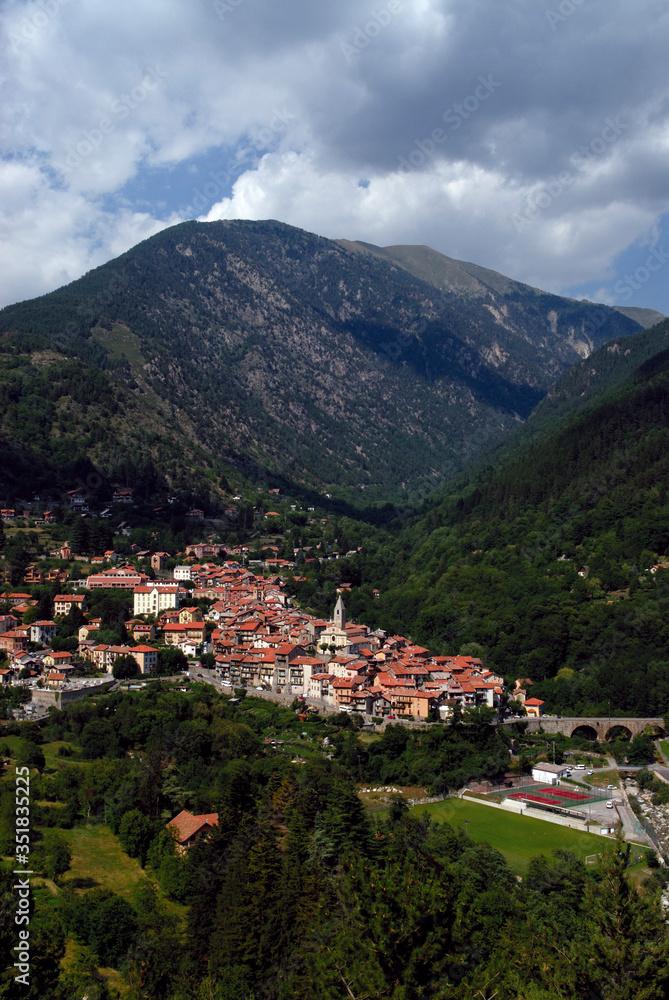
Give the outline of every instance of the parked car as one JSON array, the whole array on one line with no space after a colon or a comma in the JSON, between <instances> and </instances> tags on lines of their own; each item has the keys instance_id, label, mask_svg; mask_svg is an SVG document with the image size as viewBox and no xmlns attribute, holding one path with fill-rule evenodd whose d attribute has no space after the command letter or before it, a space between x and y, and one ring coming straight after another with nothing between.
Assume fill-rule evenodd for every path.
<instances>
[{"instance_id":1,"label":"parked car","mask_svg":"<svg viewBox=\"0 0 669 1000\"><path fill-rule=\"evenodd\" d=\"M611 784L611 783L607 785L607 789L610 790L614 790L618 787L614 784Z\"/></svg>"},{"instance_id":2,"label":"parked car","mask_svg":"<svg viewBox=\"0 0 669 1000\"><path fill-rule=\"evenodd\" d=\"M393 714L389 714L386 719L393 720L397 717Z\"/></svg>"},{"instance_id":3,"label":"parked car","mask_svg":"<svg viewBox=\"0 0 669 1000\"><path fill-rule=\"evenodd\" d=\"M606 808L608 809L612 809L614 808L614 804L612 801L608 801L606 804Z\"/></svg>"},{"instance_id":4,"label":"parked car","mask_svg":"<svg viewBox=\"0 0 669 1000\"><path fill-rule=\"evenodd\" d=\"M584 764L576 764L575 767L579 770L584 770L586 767L586 765Z\"/></svg>"},{"instance_id":5,"label":"parked car","mask_svg":"<svg viewBox=\"0 0 669 1000\"><path fill-rule=\"evenodd\" d=\"M592 769L588 769L587 773L588 775L592 775L594 772L594 770Z\"/></svg>"}]
</instances>

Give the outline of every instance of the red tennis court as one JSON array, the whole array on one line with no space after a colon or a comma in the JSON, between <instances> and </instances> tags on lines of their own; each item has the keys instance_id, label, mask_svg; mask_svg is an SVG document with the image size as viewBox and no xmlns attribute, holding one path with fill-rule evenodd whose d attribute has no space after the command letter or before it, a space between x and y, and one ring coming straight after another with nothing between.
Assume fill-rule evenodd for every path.
<instances>
[{"instance_id":1,"label":"red tennis court","mask_svg":"<svg viewBox=\"0 0 669 1000\"><path fill-rule=\"evenodd\" d=\"M588 795L570 790L561 788L557 789L552 789L550 793L558 796L558 797L575 801L587 801L590 797Z\"/></svg>"},{"instance_id":2,"label":"red tennis court","mask_svg":"<svg viewBox=\"0 0 669 1000\"><path fill-rule=\"evenodd\" d=\"M559 799L552 796L532 794L519 792L508 796L509 798L551 805L564 805L564 802Z\"/></svg>"}]
</instances>

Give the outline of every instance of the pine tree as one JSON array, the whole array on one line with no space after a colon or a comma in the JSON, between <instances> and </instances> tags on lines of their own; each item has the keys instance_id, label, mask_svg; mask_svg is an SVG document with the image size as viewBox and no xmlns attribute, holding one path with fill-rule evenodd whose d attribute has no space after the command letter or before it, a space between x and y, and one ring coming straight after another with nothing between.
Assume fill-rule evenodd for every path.
<instances>
[{"instance_id":1,"label":"pine tree","mask_svg":"<svg viewBox=\"0 0 669 1000\"><path fill-rule=\"evenodd\" d=\"M669 936L657 898L638 888L627 875L631 847L618 834L613 851L604 852L601 864L601 880L587 888L586 907L589 914L589 941L581 950L580 978L582 986L597 991L606 1000L664 1000L669 986Z\"/></svg>"}]
</instances>

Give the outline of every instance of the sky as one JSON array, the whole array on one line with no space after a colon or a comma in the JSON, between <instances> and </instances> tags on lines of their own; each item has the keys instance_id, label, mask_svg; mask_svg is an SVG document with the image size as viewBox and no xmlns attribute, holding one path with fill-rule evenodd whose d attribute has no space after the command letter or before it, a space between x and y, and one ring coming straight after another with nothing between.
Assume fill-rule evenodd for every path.
<instances>
[{"instance_id":1,"label":"sky","mask_svg":"<svg viewBox=\"0 0 669 1000\"><path fill-rule=\"evenodd\" d=\"M546 290L612 304L647 306L669 315L669 0L340 0L336 3L296 0L0 0L0 306L57 289L164 228L187 219L276 219L331 238L357 239L381 245L426 244L452 257L480 264Z\"/></svg>"}]
</instances>

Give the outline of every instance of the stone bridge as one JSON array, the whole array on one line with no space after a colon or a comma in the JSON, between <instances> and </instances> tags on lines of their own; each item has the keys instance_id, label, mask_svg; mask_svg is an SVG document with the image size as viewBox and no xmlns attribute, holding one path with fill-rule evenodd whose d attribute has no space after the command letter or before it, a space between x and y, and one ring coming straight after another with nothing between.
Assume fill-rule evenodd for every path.
<instances>
[{"instance_id":1,"label":"stone bridge","mask_svg":"<svg viewBox=\"0 0 669 1000\"><path fill-rule=\"evenodd\" d=\"M591 740L605 741L610 738L611 731L619 727L625 729L631 738L642 733L649 727L654 736L663 736L665 732L665 723L663 718L623 718L605 717L589 718L545 716L540 718L506 719L501 724L506 726L521 723L527 732L536 732L540 730L548 734L560 733L568 737L579 735Z\"/></svg>"}]
</instances>

